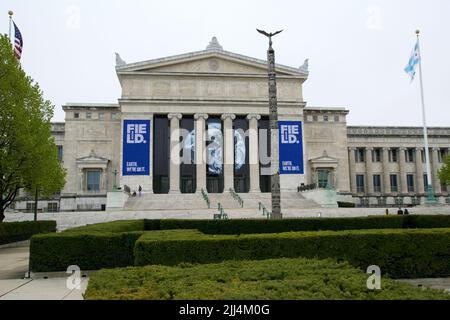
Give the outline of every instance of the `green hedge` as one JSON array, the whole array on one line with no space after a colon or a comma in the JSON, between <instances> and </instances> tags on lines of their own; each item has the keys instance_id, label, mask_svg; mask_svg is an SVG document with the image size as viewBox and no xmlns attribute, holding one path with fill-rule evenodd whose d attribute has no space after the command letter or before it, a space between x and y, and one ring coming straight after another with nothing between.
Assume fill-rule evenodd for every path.
<instances>
[{"instance_id":1,"label":"green hedge","mask_svg":"<svg viewBox=\"0 0 450 320\"><path fill-rule=\"evenodd\" d=\"M313 260L299 258L256 261L228 261L219 264L189 265L185 264L178 267L156 266L108 270L102 270L92 275L84 297L88 300L139 300L326 300L421 300L425 299L438 300L450 300L450 295L439 290L427 289L422 289L400 282L394 281L383 276L381 284L383 290L369 290L366 286L368 275L344 262L339 262L330 259L324 260Z\"/></svg>"},{"instance_id":2,"label":"green hedge","mask_svg":"<svg viewBox=\"0 0 450 320\"><path fill-rule=\"evenodd\" d=\"M25 222L16 222L0 223L0 245L5 244L22 241L30 239L33 235L41 233L45 233L56 232L56 221L27 221Z\"/></svg>"},{"instance_id":3,"label":"green hedge","mask_svg":"<svg viewBox=\"0 0 450 320\"><path fill-rule=\"evenodd\" d=\"M140 220L122 220L104 223L101 223L84 226L66 230L62 233L79 233L83 232L83 233L106 232L125 232L142 231L146 230L146 222L142 219Z\"/></svg>"},{"instance_id":4,"label":"green hedge","mask_svg":"<svg viewBox=\"0 0 450 320\"><path fill-rule=\"evenodd\" d=\"M384 275L388 274L394 278L409 278L430 277L450 275L450 229L429 229L407 230L365 230L343 231L297 232L273 234L255 234L235 236L217 235L205 235L193 230L183 230L152 232L146 233L137 241L134 249L135 265L140 266L158 264L171 266L181 263L214 263L232 259L241 260L259 260L285 257L290 258L302 257L311 258L334 258L347 261L354 266L364 269L371 265L379 265Z\"/></svg>"},{"instance_id":5,"label":"green hedge","mask_svg":"<svg viewBox=\"0 0 450 320\"><path fill-rule=\"evenodd\" d=\"M136 241L144 232L113 233L103 232L87 233L67 232L67 233L44 235L37 235L31 238L30 253L30 265L33 272L65 271L71 265L77 265L83 270L97 270L103 268L110 268L130 266L134 263L133 249Z\"/></svg>"}]
</instances>

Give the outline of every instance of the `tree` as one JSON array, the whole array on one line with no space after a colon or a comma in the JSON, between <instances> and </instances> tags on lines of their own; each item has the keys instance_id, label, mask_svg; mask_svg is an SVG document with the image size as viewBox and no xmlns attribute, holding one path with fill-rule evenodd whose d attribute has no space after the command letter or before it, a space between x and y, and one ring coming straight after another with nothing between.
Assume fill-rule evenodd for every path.
<instances>
[{"instance_id":1,"label":"tree","mask_svg":"<svg viewBox=\"0 0 450 320\"><path fill-rule=\"evenodd\" d=\"M444 164L442 168L438 171L438 176L440 180L440 182L444 185L450 185L450 156L448 156L444 158Z\"/></svg>"},{"instance_id":2,"label":"tree","mask_svg":"<svg viewBox=\"0 0 450 320\"><path fill-rule=\"evenodd\" d=\"M51 133L51 119L53 115L53 107L50 101L44 99L43 94L37 83L30 77L25 74L14 55L9 39L6 35L0 35L0 196L0 223L5 219L4 213L7 207L13 203L21 190L34 195L37 189L43 196L48 196L62 189L65 183L65 171L58 160L57 153L57 148Z\"/></svg>"}]
</instances>

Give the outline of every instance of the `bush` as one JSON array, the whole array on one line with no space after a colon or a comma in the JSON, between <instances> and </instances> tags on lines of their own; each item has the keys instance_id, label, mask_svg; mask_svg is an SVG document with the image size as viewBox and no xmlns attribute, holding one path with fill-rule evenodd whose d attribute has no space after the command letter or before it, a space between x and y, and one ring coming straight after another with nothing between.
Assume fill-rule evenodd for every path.
<instances>
[{"instance_id":1,"label":"bush","mask_svg":"<svg viewBox=\"0 0 450 320\"><path fill-rule=\"evenodd\" d=\"M217 235L205 235L193 230L180 230L163 232L164 237L160 236L161 232L150 232L143 235L136 243L134 252L136 266L159 264L172 266L181 263L215 263L233 259L240 260L259 260L285 257L290 258L304 257L309 258L334 258L347 261L356 267L365 269L371 265L378 265L384 274L388 274L394 278L407 278L430 277L450 274L450 229L423 229L421 230L376 230L301 232L297 232L273 234L255 234L235 236Z\"/></svg>"},{"instance_id":2,"label":"bush","mask_svg":"<svg viewBox=\"0 0 450 320\"><path fill-rule=\"evenodd\" d=\"M310 260L302 258L255 261L229 261L218 264L194 265L184 264L178 267L156 266L108 270L101 270L91 276L85 295L85 299L90 300L106 299L123 300L136 299L147 300L298 300L343 300L347 299L358 300L403 300L412 299L416 300L427 299L439 300L450 299L450 295L438 290L428 289L421 289L383 277L382 282L382 290L367 290L366 283L368 275L344 262L339 262L330 259L324 260Z\"/></svg>"},{"instance_id":3,"label":"bush","mask_svg":"<svg viewBox=\"0 0 450 320\"><path fill-rule=\"evenodd\" d=\"M25 222L20 222L0 223L0 245L10 243L28 240L35 234L44 233L56 232L56 221L27 221Z\"/></svg>"},{"instance_id":4,"label":"bush","mask_svg":"<svg viewBox=\"0 0 450 320\"><path fill-rule=\"evenodd\" d=\"M31 238L30 253L30 267L33 272L41 272L64 271L71 265L77 265L83 270L97 270L103 268L110 268L130 266L134 263L133 249L136 241L144 232L138 232L118 233L96 232L91 234L87 233L68 232L59 234L45 235L37 235Z\"/></svg>"},{"instance_id":5,"label":"bush","mask_svg":"<svg viewBox=\"0 0 450 320\"><path fill-rule=\"evenodd\" d=\"M146 230L146 222L142 219L140 220L123 220L104 223L101 223L84 226L66 230L64 233L78 233L82 232L86 233L101 232L125 232L142 231Z\"/></svg>"},{"instance_id":6,"label":"bush","mask_svg":"<svg viewBox=\"0 0 450 320\"><path fill-rule=\"evenodd\" d=\"M341 218L306 218L277 220L271 219L262 219L258 220L254 219L236 220L159 220L159 225L157 220L146 220L146 230L196 229L206 234L237 234L270 233L298 231L343 230L376 229L394 229L403 227L403 216L373 216L371 217Z\"/></svg>"}]
</instances>

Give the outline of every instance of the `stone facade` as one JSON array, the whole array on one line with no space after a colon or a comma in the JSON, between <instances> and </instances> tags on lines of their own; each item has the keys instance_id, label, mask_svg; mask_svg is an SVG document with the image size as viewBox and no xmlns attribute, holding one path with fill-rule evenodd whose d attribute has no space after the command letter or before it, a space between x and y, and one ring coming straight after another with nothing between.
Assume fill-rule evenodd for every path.
<instances>
[{"instance_id":1,"label":"stone facade","mask_svg":"<svg viewBox=\"0 0 450 320\"><path fill-rule=\"evenodd\" d=\"M248 130L248 194L257 194L268 190L263 184L258 156L263 146L260 125L269 116L267 62L225 51L214 38L206 50L176 56L130 64L118 63L116 70L122 89L118 104L67 104L62 107L66 114L65 123L54 123L53 132L57 145L63 147L62 160L67 171L67 184L55 200L60 211L102 210L106 208L107 193L118 187L123 189L127 185L133 193L140 185L144 194L160 193L161 186L155 184L155 177L162 174L153 171L154 148L161 140L152 133L150 152L150 174L146 176L123 176L122 172L124 120L151 120L150 132L154 133L155 120L159 119L168 126L169 168L163 183L169 184L165 193L176 194L185 192L183 183L180 179L179 149L175 149L180 137L178 133L184 118L192 119L196 136L196 154L203 154L207 140L204 135L208 119L216 119L222 123L224 159L223 193L235 187L234 168L234 144L233 129L237 121L245 121ZM421 128L348 127L346 119L349 112L346 108L307 107L303 97L302 85L308 79L308 69L303 66L299 68L277 65L279 120L302 121L305 174L281 175L281 193L296 193L301 186L312 186L319 189L334 188L338 194L338 200L351 201L367 206L416 203L416 196L424 197L423 164L416 161L424 143ZM450 128L430 128L430 139L433 173L433 184L441 202L445 203L449 193L436 181L436 172L450 145ZM205 164L197 162L195 173L195 192L209 188ZM398 174L398 191L392 192L389 182L392 174ZM389 156L389 150L400 148L395 162ZM16 210L26 210L26 199L16 203ZM364 175L364 186L356 183L360 177ZM48 202L42 200L43 211ZM414 179L414 186L407 186Z\"/></svg>"}]
</instances>

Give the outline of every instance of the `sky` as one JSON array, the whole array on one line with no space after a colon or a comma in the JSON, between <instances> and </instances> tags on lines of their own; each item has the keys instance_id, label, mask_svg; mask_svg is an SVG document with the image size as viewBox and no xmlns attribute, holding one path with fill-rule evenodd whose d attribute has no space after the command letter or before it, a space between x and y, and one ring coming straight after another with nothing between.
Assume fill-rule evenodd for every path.
<instances>
[{"instance_id":1,"label":"sky","mask_svg":"<svg viewBox=\"0 0 450 320\"><path fill-rule=\"evenodd\" d=\"M309 57L310 75L303 88L303 94L308 106L323 107L345 107L350 110L348 125L403 126L422 126L419 79L411 83L404 70L416 41L415 30L420 28L423 65L423 76L428 126L450 126L450 0L318 0L312 1L296 0L192 0L188 1L156 0L0 0L0 33L8 33L8 10L14 10L14 19L21 31L24 39L22 66L26 72L38 82L45 95L55 106L54 121L64 121L64 115L61 106L69 102L92 103L116 103L122 92L115 71L115 51L128 63L141 61L205 49L212 37L216 36L225 50L266 60L267 41L254 29L285 30L273 40L278 63L298 68Z\"/></svg>"}]
</instances>

